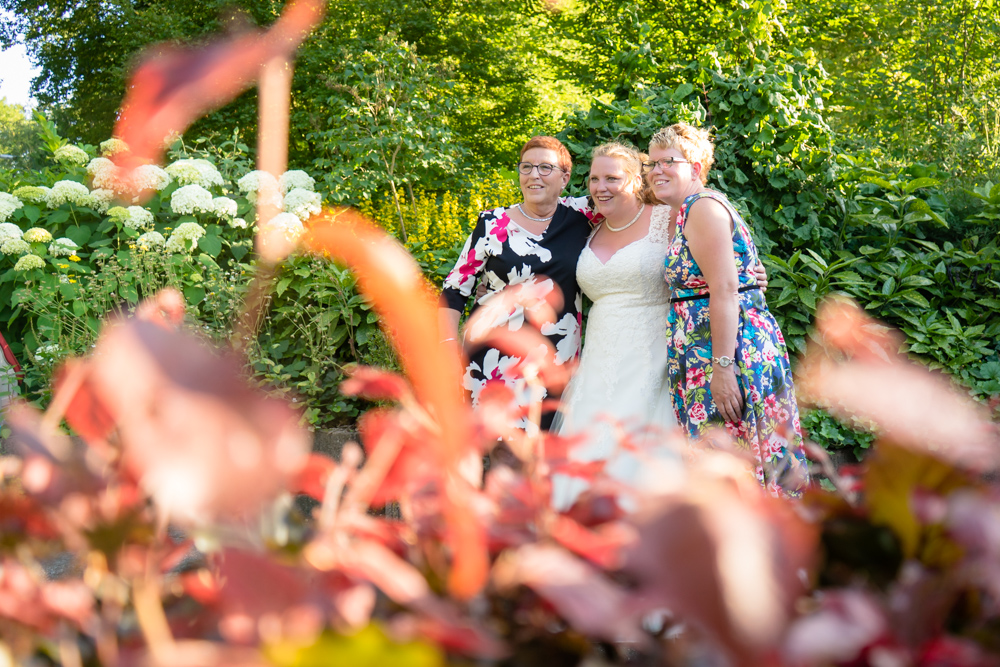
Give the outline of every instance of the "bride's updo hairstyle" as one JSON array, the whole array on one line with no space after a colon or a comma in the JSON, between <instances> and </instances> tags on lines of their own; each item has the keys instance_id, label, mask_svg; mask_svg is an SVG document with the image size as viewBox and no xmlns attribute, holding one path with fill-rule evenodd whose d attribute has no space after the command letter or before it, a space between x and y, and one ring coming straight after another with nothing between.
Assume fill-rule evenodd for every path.
<instances>
[{"instance_id":1,"label":"bride's updo hairstyle","mask_svg":"<svg viewBox=\"0 0 1000 667\"><path fill-rule=\"evenodd\" d=\"M661 129L651 138L649 147L651 151L655 148L664 150L673 148L681 152L685 159L693 163L699 163L702 167L700 177L703 185L707 184L708 174L714 162L714 145L708 130L684 123L677 123L666 128Z\"/></svg>"},{"instance_id":2,"label":"bride's updo hairstyle","mask_svg":"<svg viewBox=\"0 0 1000 667\"><path fill-rule=\"evenodd\" d=\"M630 178L638 178L640 185L635 194L637 200L643 203L653 203L651 188L643 177L642 168L643 162L648 160L648 156L631 147L616 141L612 141L600 145L593 149L591 158L592 162L599 157L610 157L618 160L626 174Z\"/></svg>"}]
</instances>

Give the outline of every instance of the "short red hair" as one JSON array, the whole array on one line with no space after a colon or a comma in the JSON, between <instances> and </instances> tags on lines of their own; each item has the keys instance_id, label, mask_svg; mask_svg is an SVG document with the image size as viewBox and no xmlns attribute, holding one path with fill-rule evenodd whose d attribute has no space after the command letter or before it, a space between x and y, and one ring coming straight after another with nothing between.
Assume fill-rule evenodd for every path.
<instances>
[{"instance_id":1,"label":"short red hair","mask_svg":"<svg viewBox=\"0 0 1000 667\"><path fill-rule=\"evenodd\" d=\"M551 136L540 135L532 137L529 141L525 143L520 152L520 159L529 150L533 148L539 148L553 150L558 156L557 165L567 173L571 173L572 166L572 162L570 154L566 147L557 139Z\"/></svg>"}]
</instances>

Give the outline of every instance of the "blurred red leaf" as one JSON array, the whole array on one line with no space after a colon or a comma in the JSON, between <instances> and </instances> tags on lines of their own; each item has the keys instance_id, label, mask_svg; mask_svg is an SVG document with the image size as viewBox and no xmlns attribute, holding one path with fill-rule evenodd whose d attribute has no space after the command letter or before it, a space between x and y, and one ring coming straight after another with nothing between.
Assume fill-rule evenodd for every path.
<instances>
[{"instance_id":1,"label":"blurred red leaf","mask_svg":"<svg viewBox=\"0 0 1000 667\"><path fill-rule=\"evenodd\" d=\"M111 434L115 425L113 416L97 396L90 380L84 371L79 386L72 389L72 396L65 410L65 418L70 427L89 444L99 448L100 453L107 456L108 452L103 449L102 444ZM57 395L62 391L67 390L66 383L67 378L75 376L86 363L83 359L69 359L53 374L53 395Z\"/></svg>"},{"instance_id":2,"label":"blurred red leaf","mask_svg":"<svg viewBox=\"0 0 1000 667\"><path fill-rule=\"evenodd\" d=\"M380 506L390 501L396 500L440 477L434 462L422 452L424 445L432 436L418 425L411 423L409 429L402 424L403 413L389 409L375 409L367 411L358 422L358 429L369 460L350 493L363 492L373 506ZM384 455L390 457L386 462L389 466L380 479L372 478L372 483L377 484L375 488L364 490L360 489L374 472L370 467L373 458Z\"/></svg>"},{"instance_id":3,"label":"blurred red leaf","mask_svg":"<svg viewBox=\"0 0 1000 667\"><path fill-rule=\"evenodd\" d=\"M301 469L292 485L290 490L294 493L306 494L322 502L325 496L327 482L331 473L337 468L337 463L326 455L311 453L308 458L305 466Z\"/></svg>"},{"instance_id":4,"label":"blurred red leaf","mask_svg":"<svg viewBox=\"0 0 1000 667\"><path fill-rule=\"evenodd\" d=\"M164 140L173 133L182 133L195 119L227 103L256 80L264 63L277 56L290 56L313 27L321 20L326 8L326 0L296 0L287 5L277 21L266 31L255 30L228 37L220 37L196 47L162 44L149 48L131 77L114 134L129 146L129 151L115 155L116 163L128 169L160 160L164 149Z\"/></svg>"},{"instance_id":5,"label":"blurred red leaf","mask_svg":"<svg viewBox=\"0 0 1000 667\"><path fill-rule=\"evenodd\" d=\"M586 528L565 515L557 515L550 531L551 536L564 547L606 570L618 570L623 562L625 549L634 544L638 537L634 527L618 522L605 523L593 529Z\"/></svg>"},{"instance_id":6,"label":"blurred red leaf","mask_svg":"<svg viewBox=\"0 0 1000 667\"><path fill-rule=\"evenodd\" d=\"M418 401L430 413L441 430L440 436L428 439L432 455L438 465L444 501L443 511L448 527L446 539L452 555L452 569L449 575L449 589L459 598L470 598L482 588L489 573L485 533L468 500L472 487L461 477L460 466L466 455L478 451L471 433L468 407L461 394L461 364L454 350L440 344L436 298L407 251L384 232L355 212L348 210L332 215L328 212L316 217L301 242L304 247L348 264L357 273L359 290L369 298L398 349L401 362Z\"/></svg>"},{"instance_id":7,"label":"blurred red leaf","mask_svg":"<svg viewBox=\"0 0 1000 667\"><path fill-rule=\"evenodd\" d=\"M399 375L391 372L365 366L359 366L350 372L350 377L341 384L341 394L352 396L360 396L372 401L385 400L400 401L411 394L408 383Z\"/></svg>"}]
</instances>

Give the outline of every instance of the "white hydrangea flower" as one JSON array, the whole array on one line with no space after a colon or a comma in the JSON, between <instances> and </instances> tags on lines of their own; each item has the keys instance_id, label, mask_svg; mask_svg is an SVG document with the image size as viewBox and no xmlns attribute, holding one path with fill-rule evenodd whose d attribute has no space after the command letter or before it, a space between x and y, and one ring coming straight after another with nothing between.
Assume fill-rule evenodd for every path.
<instances>
[{"instance_id":1,"label":"white hydrangea flower","mask_svg":"<svg viewBox=\"0 0 1000 667\"><path fill-rule=\"evenodd\" d=\"M171 198L171 208L175 213L183 215L198 212L212 212L212 194L202 186L197 184L191 184L179 188L172 193Z\"/></svg>"},{"instance_id":2,"label":"white hydrangea flower","mask_svg":"<svg viewBox=\"0 0 1000 667\"><path fill-rule=\"evenodd\" d=\"M236 183L241 192L245 193L249 202L257 206L259 194L263 192L268 199L259 203L268 203L277 208L282 208L282 200L278 181L268 172L260 170L254 170L245 175Z\"/></svg>"},{"instance_id":3,"label":"white hydrangea flower","mask_svg":"<svg viewBox=\"0 0 1000 667\"><path fill-rule=\"evenodd\" d=\"M304 221L313 215L321 212L321 200L319 194L302 188L295 188L288 192L283 201L283 205L284 211L295 215Z\"/></svg>"},{"instance_id":4,"label":"white hydrangea flower","mask_svg":"<svg viewBox=\"0 0 1000 667\"><path fill-rule=\"evenodd\" d=\"M23 255L30 252L31 249L29 243L21 239L8 238L0 244L0 253L7 255Z\"/></svg>"},{"instance_id":5,"label":"white hydrangea flower","mask_svg":"<svg viewBox=\"0 0 1000 667\"><path fill-rule=\"evenodd\" d=\"M303 234L305 230L299 217L291 213L286 212L275 215L267 224L267 229L281 229L290 241L295 242Z\"/></svg>"},{"instance_id":6,"label":"white hydrangea flower","mask_svg":"<svg viewBox=\"0 0 1000 667\"><path fill-rule=\"evenodd\" d=\"M209 161L202 159L181 159L166 167L165 171L170 176L175 179L182 185L199 185L205 187L210 187L214 185L223 185L223 179L217 168Z\"/></svg>"},{"instance_id":7,"label":"white hydrangea flower","mask_svg":"<svg viewBox=\"0 0 1000 667\"><path fill-rule=\"evenodd\" d=\"M9 239L22 239L22 231L19 226L13 223L5 222L0 223L0 243Z\"/></svg>"},{"instance_id":8,"label":"white hydrangea flower","mask_svg":"<svg viewBox=\"0 0 1000 667\"><path fill-rule=\"evenodd\" d=\"M212 209L215 214L221 217L232 217L236 215L237 211L237 202L231 198L222 196L224 197L215 197L212 201Z\"/></svg>"},{"instance_id":9,"label":"white hydrangea flower","mask_svg":"<svg viewBox=\"0 0 1000 667\"><path fill-rule=\"evenodd\" d=\"M117 206L109 210L109 217L116 223L133 230L150 227L154 222L154 216L151 212L140 206L129 206L128 208Z\"/></svg>"},{"instance_id":10,"label":"white hydrangea flower","mask_svg":"<svg viewBox=\"0 0 1000 667\"><path fill-rule=\"evenodd\" d=\"M81 166L87 164L90 156L82 149L72 144L68 144L60 147L53 153L54 157L57 161Z\"/></svg>"},{"instance_id":11,"label":"white hydrangea flower","mask_svg":"<svg viewBox=\"0 0 1000 667\"><path fill-rule=\"evenodd\" d=\"M144 233L138 237L135 243L137 247L143 250L148 250L156 248L160 248L164 246L166 242L162 234L155 231L150 231Z\"/></svg>"},{"instance_id":12,"label":"white hydrangea flower","mask_svg":"<svg viewBox=\"0 0 1000 667\"><path fill-rule=\"evenodd\" d=\"M116 193L107 189L95 189L90 192L89 198L87 206L92 209L102 214L106 213L111 205L116 200Z\"/></svg>"},{"instance_id":13,"label":"white hydrangea flower","mask_svg":"<svg viewBox=\"0 0 1000 667\"><path fill-rule=\"evenodd\" d=\"M286 194L293 189L302 189L312 191L315 189L315 180L307 172L300 170L290 170L283 173L279 180L279 184L282 194Z\"/></svg>"},{"instance_id":14,"label":"white hydrangea flower","mask_svg":"<svg viewBox=\"0 0 1000 667\"><path fill-rule=\"evenodd\" d=\"M150 190L161 191L171 184L172 180L171 176L162 168L156 165L149 164L137 167L132 173L132 180L138 190Z\"/></svg>"},{"instance_id":15,"label":"white hydrangea flower","mask_svg":"<svg viewBox=\"0 0 1000 667\"><path fill-rule=\"evenodd\" d=\"M91 160L86 167L88 175L95 178L100 174L110 169L115 169L116 165L109 159L105 157L98 157Z\"/></svg>"},{"instance_id":16,"label":"white hydrangea flower","mask_svg":"<svg viewBox=\"0 0 1000 667\"><path fill-rule=\"evenodd\" d=\"M57 208L63 204L69 202L79 206L87 206L90 202L90 192L85 185L74 181L66 180L55 182L50 192L46 203L49 208Z\"/></svg>"},{"instance_id":17,"label":"white hydrangea flower","mask_svg":"<svg viewBox=\"0 0 1000 667\"><path fill-rule=\"evenodd\" d=\"M23 186L14 190L14 196L19 199L34 204L45 204L50 196L51 189L44 186Z\"/></svg>"},{"instance_id":18,"label":"white hydrangea flower","mask_svg":"<svg viewBox=\"0 0 1000 667\"><path fill-rule=\"evenodd\" d=\"M51 233L43 228L35 227L25 231L22 237L24 240L30 243L50 243L53 239Z\"/></svg>"},{"instance_id":19,"label":"white hydrangea flower","mask_svg":"<svg viewBox=\"0 0 1000 667\"><path fill-rule=\"evenodd\" d=\"M17 210L21 208L23 204L22 201L12 194L4 192L0 192L0 222L4 222Z\"/></svg>"},{"instance_id":20,"label":"white hydrangea flower","mask_svg":"<svg viewBox=\"0 0 1000 667\"><path fill-rule=\"evenodd\" d=\"M233 228L242 229L246 229L248 225L247 221L243 218L236 217L229 221L229 226Z\"/></svg>"},{"instance_id":21,"label":"white hydrangea flower","mask_svg":"<svg viewBox=\"0 0 1000 667\"><path fill-rule=\"evenodd\" d=\"M19 259L13 268L18 271L25 271L45 267L45 263L43 259L33 254L26 254Z\"/></svg>"},{"instance_id":22,"label":"white hydrangea flower","mask_svg":"<svg viewBox=\"0 0 1000 667\"><path fill-rule=\"evenodd\" d=\"M110 157L118 153L128 151L129 149L128 145L123 141L117 138L112 138L99 143L100 154L106 157Z\"/></svg>"},{"instance_id":23,"label":"white hydrangea flower","mask_svg":"<svg viewBox=\"0 0 1000 667\"><path fill-rule=\"evenodd\" d=\"M60 346L56 343L47 344L39 346L33 353L35 358L42 363L51 362L55 361L58 357L61 350Z\"/></svg>"},{"instance_id":24,"label":"white hydrangea flower","mask_svg":"<svg viewBox=\"0 0 1000 667\"><path fill-rule=\"evenodd\" d=\"M186 222L178 226L167 240L165 244L165 249L170 252L191 252L196 247L198 239L205 235L205 229L199 224L192 222Z\"/></svg>"},{"instance_id":25,"label":"white hydrangea flower","mask_svg":"<svg viewBox=\"0 0 1000 667\"><path fill-rule=\"evenodd\" d=\"M49 254L56 257L73 255L80 248L73 240L66 237L61 237L54 240L48 247Z\"/></svg>"}]
</instances>

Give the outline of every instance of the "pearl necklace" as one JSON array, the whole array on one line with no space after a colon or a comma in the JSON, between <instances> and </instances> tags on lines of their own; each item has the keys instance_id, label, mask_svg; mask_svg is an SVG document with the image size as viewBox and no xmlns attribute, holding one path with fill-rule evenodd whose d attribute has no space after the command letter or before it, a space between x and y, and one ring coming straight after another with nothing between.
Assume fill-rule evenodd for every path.
<instances>
[{"instance_id":1,"label":"pearl necklace","mask_svg":"<svg viewBox=\"0 0 1000 667\"><path fill-rule=\"evenodd\" d=\"M626 224L620 227L612 227L608 219L605 217L604 223L605 227L611 232L618 232L626 230L637 222L644 210L646 204L642 204L638 212L632 220Z\"/></svg>"},{"instance_id":2,"label":"pearl necklace","mask_svg":"<svg viewBox=\"0 0 1000 667\"><path fill-rule=\"evenodd\" d=\"M516 204L515 206L524 217L529 220L536 222L546 222L552 219L554 215L554 213L546 217L540 218L536 218L529 215L524 211L520 204Z\"/></svg>"}]
</instances>

